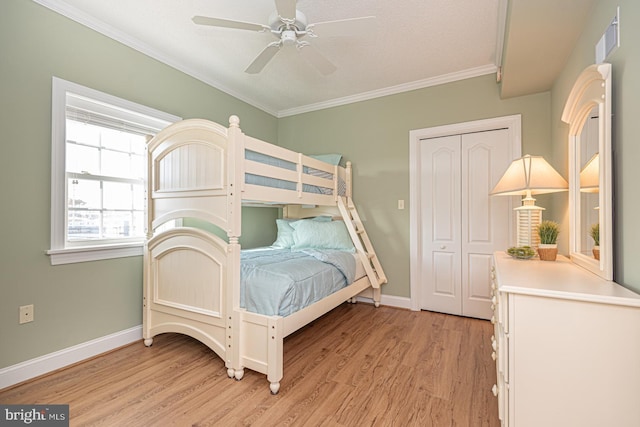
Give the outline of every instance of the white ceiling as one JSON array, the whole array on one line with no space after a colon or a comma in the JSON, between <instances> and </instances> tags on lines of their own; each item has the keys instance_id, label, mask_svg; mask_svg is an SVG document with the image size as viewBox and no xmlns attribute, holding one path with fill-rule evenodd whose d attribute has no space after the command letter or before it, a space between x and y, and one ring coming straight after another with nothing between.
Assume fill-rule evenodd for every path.
<instances>
[{"instance_id":1,"label":"white ceiling","mask_svg":"<svg viewBox=\"0 0 640 427\"><path fill-rule=\"evenodd\" d=\"M298 0L296 8L306 15L308 23L328 21L374 15L376 19L370 30L362 35L308 39L314 46L337 67L337 71L327 76L321 74L293 49L283 48L258 75L249 75L243 71L268 43L276 40L271 34L232 29L197 26L191 20L194 14L268 25L269 16L276 10L273 0L33 0L151 56L278 117L285 116L495 72L502 59L503 40L506 23L507 0ZM515 58L524 55L516 42L506 46ZM537 4L538 0L516 0L517 4ZM537 89L548 90L550 82L538 84ZM511 27L518 16L512 11L510 19ZM556 0L543 0L549 9ZM548 15L542 10L537 10L542 20ZM570 0L591 4L594 0Z\"/></svg>"}]
</instances>

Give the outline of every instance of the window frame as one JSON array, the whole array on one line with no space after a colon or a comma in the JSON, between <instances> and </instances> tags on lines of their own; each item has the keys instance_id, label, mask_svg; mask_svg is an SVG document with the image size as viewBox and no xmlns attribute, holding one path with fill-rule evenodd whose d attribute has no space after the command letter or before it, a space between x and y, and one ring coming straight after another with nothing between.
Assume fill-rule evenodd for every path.
<instances>
[{"instance_id":1,"label":"window frame","mask_svg":"<svg viewBox=\"0 0 640 427\"><path fill-rule=\"evenodd\" d=\"M86 245L75 243L67 246L65 233L67 221L66 202L66 181L67 177L66 164L66 124L67 94L89 99L93 102L105 104L111 107L126 110L123 114L130 112L145 116L151 119L149 124L158 131L170 124L179 121L180 117L151 108L93 89L55 77L52 78L52 135L51 204L51 236L50 249L46 252L50 257L51 265L64 264L134 256L139 256L143 254L144 237L137 241L112 243L106 240L102 242L89 241Z\"/></svg>"}]
</instances>

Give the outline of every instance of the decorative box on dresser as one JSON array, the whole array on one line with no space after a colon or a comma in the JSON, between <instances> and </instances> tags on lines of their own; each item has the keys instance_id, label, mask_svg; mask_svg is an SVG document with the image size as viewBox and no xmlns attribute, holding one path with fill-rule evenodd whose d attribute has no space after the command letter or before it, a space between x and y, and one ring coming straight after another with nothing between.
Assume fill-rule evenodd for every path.
<instances>
[{"instance_id":1,"label":"decorative box on dresser","mask_svg":"<svg viewBox=\"0 0 640 427\"><path fill-rule=\"evenodd\" d=\"M492 391L498 398L499 416L503 426L516 427L605 427L640 427L640 296L614 282L604 280L560 256L555 262L513 259L502 251L494 255L492 278L494 317L493 357L496 361L497 381Z\"/></svg>"}]
</instances>

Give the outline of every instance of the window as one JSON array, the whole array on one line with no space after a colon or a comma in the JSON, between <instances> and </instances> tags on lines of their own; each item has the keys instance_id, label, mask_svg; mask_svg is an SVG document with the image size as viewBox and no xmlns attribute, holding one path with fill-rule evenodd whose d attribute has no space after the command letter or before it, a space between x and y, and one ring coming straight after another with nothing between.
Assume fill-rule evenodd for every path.
<instances>
[{"instance_id":1,"label":"window","mask_svg":"<svg viewBox=\"0 0 640 427\"><path fill-rule=\"evenodd\" d=\"M141 255L145 231L146 142L161 129L180 118L60 79L53 78L52 131L52 174L51 249L47 252L51 257L51 264L60 264L137 255Z\"/></svg>"}]
</instances>

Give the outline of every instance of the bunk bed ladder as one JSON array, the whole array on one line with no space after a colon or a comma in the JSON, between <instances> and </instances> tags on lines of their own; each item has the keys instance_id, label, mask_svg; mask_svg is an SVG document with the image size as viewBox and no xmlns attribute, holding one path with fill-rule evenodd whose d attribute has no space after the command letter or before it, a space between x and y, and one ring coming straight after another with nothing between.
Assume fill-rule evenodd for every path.
<instances>
[{"instance_id":1,"label":"bunk bed ladder","mask_svg":"<svg viewBox=\"0 0 640 427\"><path fill-rule=\"evenodd\" d=\"M360 256L370 281L374 289L374 303L378 307L380 299L380 285L388 282L375 251L357 211L355 205L350 197L338 197L338 207L353 241L357 251Z\"/></svg>"}]
</instances>

